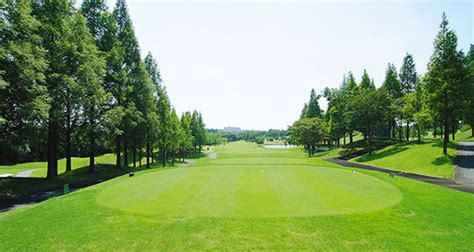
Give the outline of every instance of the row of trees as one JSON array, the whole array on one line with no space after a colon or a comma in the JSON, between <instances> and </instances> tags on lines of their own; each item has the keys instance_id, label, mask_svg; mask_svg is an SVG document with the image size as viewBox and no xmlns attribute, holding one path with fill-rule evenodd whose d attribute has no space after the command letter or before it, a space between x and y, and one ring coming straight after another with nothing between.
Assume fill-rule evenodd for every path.
<instances>
[{"instance_id":1,"label":"row of trees","mask_svg":"<svg viewBox=\"0 0 474 252\"><path fill-rule=\"evenodd\" d=\"M450 132L454 138L459 125L463 123L470 125L474 137L474 48L472 44L468 55L457 49L457 39L455 33L449 28L447 19L443 12L440 29L434 42L434 51L424 76L417 75L413 56L407 53L403 60L399 73L394 65L389 63L386 72L385 80L379 89L377 88L365 69L359 84L350 71L343 79L342 84L339 88L326 88L322 94L328 101L328 111L324 114L318 104L319 97L312 89L309 102L305 104L299 120L294 123L289 129L291 140L295 143L305 145L311 155L314 151L314 147L319 143L329 143L334 142L339 146L341 137L344 141L349 135L349 142L353 143L353 133L357 131L363 133L364 137L368 142L370 154L372 150L372 136L378 136L409 141L414 127L418 142L428 130L433 130L433 136L442 135L444 139L443 144L443 153L447 155L447 148Z\"/></svg>"},{"instance_id":2,"label":"row of trees","mask_svg":"<svg viewBox=\"0 0 474 252\"><path fill-rule=\"evenodd\" d=\"M109 12L104 0L84 0L79 10L71 0L48 0L43 1L9 0L0 2L0 161L7 163L44 159L48 161L48 178L58 176L58 158L66 157L66 171L71 171L71 156L76 155L88 155L90 159L89 171L94 171L95 155L113 149L117 156L116 167L120 169L121 164L128 166L130 155L135 167L137 159L141 161L143 149L148 167L154 160L155 149L159 151L164 166L169 158L173 163L176 154L184 156L187 151L200 149L206 140L206 132L201 114L195 111L185 113L179 118L171 105L156 62L150 52L143 61L125 0L118 0L113 11Z\"/></svg>"}]
</instances>

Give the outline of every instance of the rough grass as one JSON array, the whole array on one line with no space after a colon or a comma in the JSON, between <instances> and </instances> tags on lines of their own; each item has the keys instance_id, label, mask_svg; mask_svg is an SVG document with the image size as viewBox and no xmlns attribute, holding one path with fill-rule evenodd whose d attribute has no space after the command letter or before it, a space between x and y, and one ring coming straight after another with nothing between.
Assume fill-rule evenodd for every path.
<instances>
[{"instance_id":1,"label":"rough grass","mask_svg":"<svg viewBox=\"0 0 474 252\"><path fill-rule=\"evenodd\" d=\"M95 250L256 250L396 250L469 250L473 247L474 219L474 195L399 177L391 178L385 174L370 171L345 169L316 158L307 158L302 149L263 149L249 143L233 143L223 147L216 147L217 159L202 158L193 165L169 169L157 169L140 172L133 178L121 177L60 197L51 199L33 206L0 214L0 250ZM359 188L356 192L365 189L347 176L347 172L357 178L377 181L370 190L375 191L386 185L400 191L403 199L393 206L360 212L319 215L305 212L313 206L322 211L332 206L317 205L316 197L345 198L349 192L341 193L346 188ZM298 216L281 216L273 210L281 208L279 200L289 200L295 206L301 204L303 211L296 206L293 211L300 211ZM302 184L290 183L294 179L288 174L295 173L301 168ZM247 158L267 160L257 165L245 164ZM132 196L146 198L141 206L132 204ZM275 168L271 175L257 175L262 168L268 171ZM317 176L310 175L324 169L335 170ZM273 186L281 183L287 186L285 191ZM228 197L233 189L237 189L236 198ZM350 201L345 204L346 209L354 209ZM354 192L353 197L360 199L363 195ZM244 183L242 188L232 183ZM303 186L309 186L308 191L302 190ZM271 179L282 180L273 184ZM225 162L219 159L234 159ZM235 205L239 201L248 203ZM277 176L279 172L284 172L281 177ZM177 195L171 192L184 192Z\"/></svg>"}]
</instances>

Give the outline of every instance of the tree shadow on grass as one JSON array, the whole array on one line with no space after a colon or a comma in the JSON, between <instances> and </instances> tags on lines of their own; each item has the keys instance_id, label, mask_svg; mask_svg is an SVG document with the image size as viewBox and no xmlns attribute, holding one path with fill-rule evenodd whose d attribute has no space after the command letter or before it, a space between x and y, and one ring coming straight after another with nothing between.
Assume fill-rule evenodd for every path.
<instances>
[{"instance_id":1,"label":"tree shadow on grass","mask_svg":"<svg viewBox=\"0 0 474 252\"><path fill-rule=\"evenodd\" d=\"M366 162L384 158L394 155L407 150L410 149L405 145L398 145L396 146L391 148L378 150L371 155L364 155L359 157L355 159L355 161L360 162Z\"/></svg>"},{"instance_id":2,"label":"tree shadow on grass","mask_svg":"<svg viewBox=\"0 0 474 252\"><path fill-rule=\"evenodd\" d=\"M447 155L445 156L441 156L433 160L431 163L432 164L437 166L449 164L453 164L453 157L451 155Z\"/></svg>"},{"instance_id":3,"label":"tree shadow on grass","mask_svg":"<svg viewBox=\"0 0 474 252\"><path fill-rule=\"evenodd\" d=\"M71 188L81 188L91 185L129 173L132 171L137 172L148 170L145 165L136 168L130 167L122 167L120 170L116 169L115 165L107 164L96 164L95 171L91 173L88 166L81 167L65 173L60 174L58 177L50 179L39 177L14 177L0 178L0 209L10 199L21 197L26 198L39 193L57 190L61 190L65 184L69 184ZM158 168L155 163L151 168Z\"/></svg>"}]
</instances>

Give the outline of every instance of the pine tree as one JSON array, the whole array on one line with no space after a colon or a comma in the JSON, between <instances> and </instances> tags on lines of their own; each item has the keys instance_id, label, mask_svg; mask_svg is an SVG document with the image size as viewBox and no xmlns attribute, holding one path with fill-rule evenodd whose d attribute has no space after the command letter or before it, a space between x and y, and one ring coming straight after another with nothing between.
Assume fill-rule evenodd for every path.
<instances>
[{"instance_id":1,"label":"pine tree","mask_svg":"<svg viewBox=\"0 0 474 252\"><path fill-rule=\"evenodd\" d=\"M415 91L416 85L417 76L415 64L412 55L407 53L403 60L403 64L400 70L401 92L403 96L407 96ZM409 134L410 130L409 123L413 119L414 115L411 110L405 110L404 117L406 120L406 139L409 140ZM402 101L404 107L406 103Z\"/></svg>"},{"instance_id":2,"label":"pine tree","mask_svg":"<svg viewBox=\"0 0 474 252\"><path fill-rule=\"evenodd\" d=\"M94 42L94 38L89 35L89 31L86 25L86 20L82 15L77 14L74 21L73 29L75 32L72 38L76 48L71 59L71 65L77 64L77 68L74 75L79 85L79 92L78 96L80 105L80 109L83 113L81 123L84 130L85 139L88 141L89 163L89 172L95 172L95 158L96 140L100 135L103 124L102 118L105 112L106 102L110 99L103 86L103 77L105 65L104 59L99 56L99 52Z\"/></svg>"},{"instance_id":3,"label":"pine tree","mask_svg":"<svg viewBox=\"0 0 474 252\"><path fill-rule=\"evenodd\" d=\"M318 94L317 96L314 89L311 90L310 98L309 103L308 101L307 106L305 116L309 118L318 117L322 117L322 111L319 105L318 101L320 97Z\"/></svg>"},{"instance_id":4,"label":"pine tree","mask_svg":"<svg viewBox=\"0 0 474 252\"><path fill-rule=\"evenodd\" d=\"M116 34L117 40L120 45L113 54L117 54L119 60L114 65L118 66L115 72L117 73L116 83L118 86L116 89L116 98L119 106L122 106L124 111L124 116L121 127L123 134L117 137L116 151L119 158L120 149L123 148L123 162L125 166L128 166L129 150L129 139L132 135L133 128L137 126L141 116L137 112L136 106L130 98L130 97L138 78L134 78L131 74L139 72L134 68L138 67L141 62L139 47L138 42L135 36L132 23L125 0L118 0L113 11L113 17L116 23ZM124 143L122 148L120 142Z\"/></svg>"},{"instance_id":5,"label":"pine tree","mask_svg":"<svg viewBox=\"0 0 474 252\"><path fill-rule=\"evenodd\" d=\"M375 86L373 82L370 78L365 68L361 79L361 83L359 84L359 88L360 90L369 89L375 89Z\"/></svg>"},{"instance_id":6,"label":"pine tree","mask_svg":"<svg viewBox=\"0 0 474 252\"><path fill-rule=\"evenodd\" d=\"M443 146L443 154L447 155L447 148L449 140L449 133L453 126L452 122L459 119L462 111L464 111L469 104L468 98L466 94L469 88L469 77L463 53L457 50L457 38L454 32L449 28L447 19L445 14L443 13L440 29L436 37L434 44L434 51L430 59L425 79L429 105L437 114L443 126L443 133L444 137Z\"/></svg>"},{"instance_id":7,"label":"pine tree","mask_svg":"<svg viewBox=\"0 0 474 252\"><path fill-rule=\"evenodd\" d=\"M402 96L401 86L400 82L398 78L396 69L394 65L389 63L387 68L386 73L385 79L382 85L382 87L387 93L390 100L390 104L388 112L388 137L390 138L391 134L395 134L395 115L400 113L400 99ZM401 121L401 116L400 119Z\"/></svg>"}]
</instances>

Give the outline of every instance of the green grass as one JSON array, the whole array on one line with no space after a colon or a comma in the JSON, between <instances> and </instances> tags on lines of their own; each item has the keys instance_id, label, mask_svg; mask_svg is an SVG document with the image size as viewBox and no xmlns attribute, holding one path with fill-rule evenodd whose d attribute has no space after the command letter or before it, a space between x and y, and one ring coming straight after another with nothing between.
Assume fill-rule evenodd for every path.
<instances>
[{"instance_id":1,"label":"green grass","mask_svg":"<svg viewBox=\"0 0 474 252\"><path fill-rule=\"evenodd\" d=\"M47 173L47 161L41 162L32 162L22 163L14 165L0 165L0 174L11 174L15 175L20 172L25 171L34 170L31 177L37 177L42 178L46 177ZM95 161L96 164L111 165L115 164L116 160L116 155L111 153L96 156ZM73 170L89 166L89 157L72 157L72 170ZM66 168L66 160L67 159L63 158L58 161L58 174L64 173ZM129 158L130 165L133 165L131 154ZM147 158L143 157L142 160L142 164L145 164ZM138 166L138 160L137 163Z\"/></svg>"},{"instance_id":2,"label":"green grass","mask_svg":"<svg viewBox=\"0 0 474 252\"><path fill-rule=\"evenodd\" d=\"M0 166L0 174L5 174L7 173L15 175L20 172L25 171L34 170L31 177L46 177L47 171L47 162L45 161L43 162L34 162L22 163L14 165L4 165ZM72 157L72 170L84 167L89 165L89 157ZM115 154L105 154L100 156L96 157L96 164L115 164ZM58 173L60 174L65 172L66 162L66 158L61 158L63 159L58 160Z\"/></svg>"},{"instance_id":3,"label":"green grass","mask_svg":"<svg viewBox=\"0 0 474 252\"><path fill-rule=\"evenodd\" d=\"M425 140L420 143L414 141L398 143L374 152L372 155L366 154L351 160L351 161L395 170L433 176L445 178L452 178L454 171L454 157L457 144L453 142L449 143L448 155L446 156L442 154L442 142L439 138L435 140Z\"/></svg>"},{"instance_id":4,"label":"green grass","mask_svg":"<svg viewBox=\"0 0 474 252\"><path fill-rule=\"evenodd\" d=\"M380 150L376 151L371 155L365 154L350 161L367 164L398 171L408 172L451 179L454 173L454 158L459 141L468 140L472 139L470 128L457 132L455 141L450 140L448 147L448 156L442 155L442 138L434 138L430 135L425 136L424 140L420 143L415 140L394 144Z\"/></svg>"},{"instance_id":5,"label":"green grass","mask_svg":"<svg viewBox=\"0 0 474 252\"><path fill-rule=\"evenodd\" d=\"M474 218L474 195L400 177L391 178L385 174L370 171L345 169L317 158L307 158L302 149L264 149L250 143L239 142L211 148L217 153L217 159L201 158L194 164L165 169L152 169L139 172L132 178L124 176L109 181L31 206L0 214L0 250L183 250L249 250L253 249L268 250L428 250L468 250L473 247Z\"/></svg>"}]
</instances>

